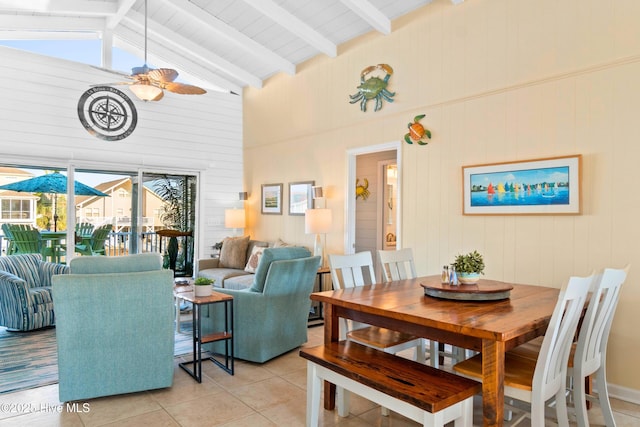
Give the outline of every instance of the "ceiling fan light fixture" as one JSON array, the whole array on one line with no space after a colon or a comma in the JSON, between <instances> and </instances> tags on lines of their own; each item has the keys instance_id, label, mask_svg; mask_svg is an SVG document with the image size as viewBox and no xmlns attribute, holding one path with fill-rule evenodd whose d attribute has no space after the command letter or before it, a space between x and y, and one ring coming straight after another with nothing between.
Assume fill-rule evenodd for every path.
<instances>
[{"instance_id":1,"label":"ceiling fan light fixture","mask_svg":"<svg viewBox=\"0 0 640 427\"><path fill-rule=\"evenodd\" d=\"M131 91L140 99L144 101L152 101L157 99L163 93L161 88L147 84L134 84L130 86Z\"/></svg>"}]
</instances>

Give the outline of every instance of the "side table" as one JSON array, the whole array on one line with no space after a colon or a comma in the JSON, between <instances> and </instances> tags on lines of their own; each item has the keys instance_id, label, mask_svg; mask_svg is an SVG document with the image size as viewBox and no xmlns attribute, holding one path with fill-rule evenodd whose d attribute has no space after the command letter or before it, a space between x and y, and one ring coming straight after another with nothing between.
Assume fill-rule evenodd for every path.
<instances>
[{"instance_id":1,"label":"side table","mask_svg":"<svg viewBox=\"0 0 640 427\"><path fill-rule=\"evenodd\" d=\"M194 292L179 292L174 289L174 296L192 303L193 331L193 351L194 357L192 361L180 363L179 366L200 383L202 380L202 345L208 343L219 341L225 341L225 346L224 363L212 356L207 358L220 367L229 374L234 375L234 353L233 330L233 296L213 291L211 295L203 297L196 297ZM204 335L202 331L201 318L201 306L220 303L224 304L225 320L223 330ZM193 370L187 367L193 363Z\"/></svg>"},{"instance_id":2,"label":"side table","mask_svg":"<svg viewBox=\"0 0 640 427\"><path fill-rule=\"evenodd\" d=\"M308 326L318 326L324 324L323 310L323 306L321 302L317 301L312 301L308 322ZM317 287L314 283L314 287L313 292L321 292L326 290L325 287L324 275L330 274L330 267L320 267L317 271Z\"/></svg>"}]
</instances>

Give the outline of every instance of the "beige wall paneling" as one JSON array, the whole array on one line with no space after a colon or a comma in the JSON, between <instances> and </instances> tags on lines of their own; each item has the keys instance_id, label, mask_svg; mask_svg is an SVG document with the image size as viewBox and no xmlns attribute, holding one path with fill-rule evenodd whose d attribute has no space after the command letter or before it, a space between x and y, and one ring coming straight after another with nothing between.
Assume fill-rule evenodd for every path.
<instances>
[{"instance_id":1,"label":"beige wall paneling","mask_svg":"<svg viewBox=\"0 0 640 427\"><path fill-rule=\"evenodd\" d=\"M640 172L636 165L640 151L637 113L640 109L640 2L632 0L474 0L454 6L448 1L435 1L416 12L392 22L394 30L388 37L372 33L339 47L340 55L332 59L320 56L305 63L295 76L278 75L268 80L262 90L247 89L244 100L246 164L254 187L262 180L286 182L293 161L290 152L301 149L308 154L293 167L314 171L313 179L331 189L328 205L334 210L335 228L327 237L328 250L342 252L346 150L402 139L408 122L417 114L428 114L422 122L434 135L428 146L402 145L403 246L413 248L419 274L435 274L458 253L479 248L487 258L487 277L559 287L572 275L585 275L604 266L622 267L629 262L632 266L615 319L609 347L609 378L614 393L640 398L640 373L631 369L633 355L640 351L640 340L632 329L640 320L636 306L640 300L640 288L633 286L640 273L640 252L633 247L640 238L640 224L636 219L640 201L633 191ZM466 165L565 155L583 154L583 214L578 216L463 216L461 212L461 166ZM361 112L358 106L348 104L348 95L354 93L361 69L382 62L394 67L389 89L397 92L394 103L386 103L380 112ZM257 169L264 162L279 165L270 177ZM262 217L256 234L272 232ZM313 240L305 236L300 243L310 244Z\"/></svg>"}]
</instances>

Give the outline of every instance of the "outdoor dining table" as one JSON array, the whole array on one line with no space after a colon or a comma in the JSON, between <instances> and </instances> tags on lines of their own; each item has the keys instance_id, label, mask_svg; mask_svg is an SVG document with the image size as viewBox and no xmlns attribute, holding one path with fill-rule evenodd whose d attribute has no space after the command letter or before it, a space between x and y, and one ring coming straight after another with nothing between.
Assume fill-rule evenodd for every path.
<instances>
[{"instance_id":1,"label":"outdoor dining table","mask_svg":"<svg viewBox=\"0 0 640 427\"><path fill-rule=\"evenodd\" d=\"M503 425L504 407L504 360L506 351L536 337L544 334L558 298L559 289L548 287L505 283L480 279L486 284L492 284L512 286L508 299L475 301L446 299L426 296L422 284L440 284L441 276L429 276L346 289L312 293L311 299L325 304L325 343L339 341L339 318L346 318L403 332L464 348L482 352L483 375L482 386L483 422L486 427ZM325 384L324 408L332 411L335 406L335 384Z\"/></svg>"},{"instance_id":2,"label":"outdoor dining table","mask_svg":"<svg viewBox=\"0 0 640 427\"><path fill-rule=\"evenodd\" d=\"M67 235L67 231L41 231L40 233L43 243L43 253L46 253L49 261L57 263L60 263L62 255L65 251L64 244Z\"/></svg>"}]
</instances>

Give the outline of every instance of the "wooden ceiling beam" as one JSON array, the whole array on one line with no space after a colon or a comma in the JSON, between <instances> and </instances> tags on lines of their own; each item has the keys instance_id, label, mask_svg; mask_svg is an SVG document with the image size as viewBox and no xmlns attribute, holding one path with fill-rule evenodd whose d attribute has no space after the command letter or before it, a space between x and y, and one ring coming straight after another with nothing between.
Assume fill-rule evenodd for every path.
<instances>
[{"instance_id":1,"label":"wooden ceiling beam","mask_svg":"<svg viewBox=\"0 0 640 427\"><path fill-rule=\"evenodd\" d=\"M174 9L176 13L188 15L189 19L202 25L206 32L212 33L214 37L228 42L243 50L256 59L262 62L270 68L284 72L290 75L294 75L296 71L296 66L292 63L259 43L190 2L186 0L158 0L166 6Z\"/></svg>"},{"instance_id":2,"label":"wooden ceiling beam","mask_svg":"<svg viewBox=\"0 0 640 427\"><path fill-rule=\"evenodd\" d=\"M292 14L277 4L272 0L242 0L287 30L307 43L330 57L337 57L337 46L332 42L314 29Z\"/></svg>"},{"instance_id":3,"label":"wooden ceiling beam","mask_svg":"<svg viewBox=\"0 0 640 427\"><path fill-rule=\"evenodd\" d=\"M342 3L355 13L362 19L371 25L375 29L382 34L387 35L391 33L391 21L378 9L367 0L341 0Z\"/></svg>"}]
</instances>

